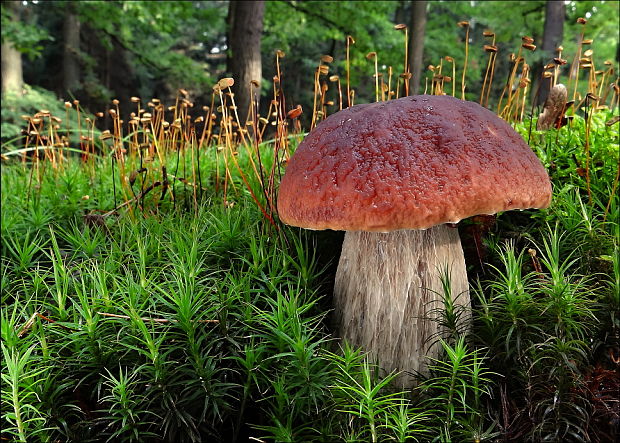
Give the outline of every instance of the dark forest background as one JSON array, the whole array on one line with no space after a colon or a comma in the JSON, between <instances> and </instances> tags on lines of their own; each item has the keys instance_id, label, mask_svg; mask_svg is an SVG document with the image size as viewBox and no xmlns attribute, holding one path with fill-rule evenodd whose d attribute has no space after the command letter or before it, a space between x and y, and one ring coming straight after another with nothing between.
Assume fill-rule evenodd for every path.
<instances>
[{"instance_id":1,"label":"dark forest background","mask_svg":"<svg viewBox=\"0 0 620 443\"><path fill-rule=\"evenodd\" d=\"M408 62L413 75L410 93L424 92L426 78L432 74L426 67L439 64L444 56L454 57L458 72L463 66L465 37L469 38L466 98L474 100L479 96L487 58L482 46L490 42L482 35L486 29L495 32L498 49L495 89L490 95L496 99L508 74L510 54L516 52L523 36L531 36L539 48L527 56L535 77L552 58L559 43L564 46L564 54L573 55L583 28L577 21L580 16L587 19L586 38L591 39L596 60L618 62L618 1L514 1L510 2L464 1L278 1L169 1L38 1L2 1L2 48L3 138L17 130L18 115L32 111L27 107L51 107L55 96L60 107L64 100L80 99L81 106L92 112L105 111L113 99L118 99L124 112L131 108L131 97L138 96L146 101L154 97L173 104L178 88L187 89L193 102L200 105L210 103L213 85L222 77L231 76L237 81L236 90L240 110L248 102L249 80L260 80L261 105L264 110L272 97L272 79L275 74L275 52L280 49L285 55L281 60L282 84L288 106L312 107L314 72L322 55L331 55L330 75L344 76L346 39L349 35L356 41L351 47L351 81L357 104L374 100L374 60L366 55L377 52L379 72L386 76L390 66L396 75L403 72L405 44L403 31L393 29L398 24L408 25ZM457 26L460 21L469 21L469 35L466 28Z\"/></svg>"}]
</instances>

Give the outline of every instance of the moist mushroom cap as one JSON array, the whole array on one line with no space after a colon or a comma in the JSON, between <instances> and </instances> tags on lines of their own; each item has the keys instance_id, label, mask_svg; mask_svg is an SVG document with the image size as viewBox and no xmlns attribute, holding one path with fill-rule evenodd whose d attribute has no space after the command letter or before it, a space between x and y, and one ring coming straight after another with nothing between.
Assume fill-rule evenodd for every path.
<instances>
[{"instance_id":1,"label":"moist mushroom cap","mask_svg":"<svg viewBox=\"0 0 620 443\"><path fill-rule=\"evenodd\" d=\"M505 210L548 207L551 199L551 186L547 172L531 149L509 124L482 106L448 96L419 95L383 102L357 105L335 113L319 124L304 140L291 158L281 182L278 198L278 210L281 220L286 224L312 229L380 231L384 232L401 229L423 229L444 223L454 223L476 214L493 214Z\"/></svg>"}]
</instances>

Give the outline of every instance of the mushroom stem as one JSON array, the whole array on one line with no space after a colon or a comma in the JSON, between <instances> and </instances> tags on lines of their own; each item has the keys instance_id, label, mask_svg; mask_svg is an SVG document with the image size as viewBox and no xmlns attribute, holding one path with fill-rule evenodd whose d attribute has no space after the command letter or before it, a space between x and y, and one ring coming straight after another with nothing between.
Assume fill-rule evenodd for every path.
<instances>
[{"instance_id":1,"label":"mushroom stem","mask_svg":"<svg viewBox=\"0 0 620 443\"><path fill-rule=\"evenodd\" d=\"M401 230L385 233L354 231L346 232L336 276L334 294L336 327L341 337L356 346L361 346L373 358L377 358L382 369L388 372L395 370L404 371L396 382L405 387L412 387L415 381L410 375L416 372L426 373L427 357L438 358L440 349L441 326L438 321L444 292L441 275L448 265L451 285L451 296L457 308L462 310L461 320L470 314L470 299L464 258L457 229L444 225L438 225L426 230Z\"/></svg>"}]
</instances>

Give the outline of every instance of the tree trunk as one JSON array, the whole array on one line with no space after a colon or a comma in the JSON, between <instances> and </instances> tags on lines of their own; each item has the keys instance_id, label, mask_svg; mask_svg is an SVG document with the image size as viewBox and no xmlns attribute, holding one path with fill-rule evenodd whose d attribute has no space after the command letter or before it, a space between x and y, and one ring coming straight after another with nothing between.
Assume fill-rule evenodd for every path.
<instances>
[{"instance_id":1,"label":"tree trunk","mask_svg":"<svg viewBox=\"0 0 620 443\"><path fill-rule=\"evenodd\" d=\"M565 19L565 5L563 1L556 1L546 0L545 19L542 44L541 49L545 52L546 58L542 64L547 63L552 58L557 47L561 44L563 36L563 26ZM537 70L537 80L541 82L539 92L535 100L535 104L544 103L552 85L552 78L541 79L542 70Z\"/></svg>"},{"instance_id":2,"label":"tree trunk","mask_svg":"<svg viewBox=\"0 0 620 443\"><path fill-rule=\"evenodd\" d=\"M371 358L377 358L381 368L387 372L404 371L397 379L397 384L409 388L415 383L410 374L427 372L428 357L439 358L441 347L438 342L444 331L439 323L444 291L441 275L448 269L450 278L450 295L461 315L461 327L470 315L469 289L463 253L457 229L444 225L440 225L424 230L401 230L385 233L354 231L346 232L336 276L334 291L334 317L340 337L368 352Z\"/></svg>"},{"instance_id":3,"label":"tree trunk","mask_svg":"<svg viewBox=\"0 0 620 443\"><path fill-rule=\"evenodd\" d=\"M80 58L79 54L80 48L80 22L76 10L76 4L72 2L67 2L65 12L63 27L63 93L74 92L80 87Z\"/></svg>"},{"instance_id":4,"label":"tree trunk","mask_svg":"<svg viewBox=\"0 0 620 443\"><path fill-rule=\"evenodd\" d=\"M407 22L406 21L407 12L406 9L406 4L405 0L399 0L398 5L395 10L394 17L394 23L398 24Z\"/></svg>"},{"instance_id":5,"label":"tree trunk","mask_svg":"<svg viewBox=\"0 0 620 443\"><path fill-rule=\"evenodd\" d=\"M409 57L412 76L410 93L414 95L419 92L423 66L423 56L425 31L427 16L427 1L414 1L411 2L411 17L409 43Z\"/></svg>"},{"instance_id":6,"label":"tree trunk","mask_svg":"<svg viewBox=\"0 0 620 443\"><path fill-rule=\"evenodd\" d=\"M11 41L5 40L1 45L2 95L8 92L20 92L23 86L23 78L21 53L17 50ZM11 2L5 2L3 6L7 8L11 14L11 19L15 21L19 21L19 14L20 2L9 1Z\"/></svg>"},{"instance_id":7,"label":"tree trunk","mask_svg":"<svg viewBox=\"0 0 620 443\"><path fill-rule=\"evenodd\" d=\"M262 75L261 56L261 38L263 27L264 1L229 1L229 21L228 46L230 53L228 60L228 70L231 74L235 82L233 87L235 103L241 124L244 124L248 116L249 107L252 102L250 81L255 80L261 82ZM254 88L258 98L261 90Z\"/></svg>"}]
</instances>

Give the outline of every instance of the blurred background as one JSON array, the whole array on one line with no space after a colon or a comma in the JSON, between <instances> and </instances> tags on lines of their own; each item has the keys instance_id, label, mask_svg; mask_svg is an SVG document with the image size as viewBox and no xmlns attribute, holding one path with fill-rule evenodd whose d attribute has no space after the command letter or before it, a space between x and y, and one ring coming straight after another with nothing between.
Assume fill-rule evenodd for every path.
<instances>
[{"instance_id":1,"label":"blurred background","mask_svg":"<svg viewBox=\"0 0 620 443\"><path fill-rule=\"evenodd\" d=\"M375 101L374 59L366 55L376 51L379 71L386 79L391 66L396 77L403 72L406 38L409 64L413 76L409 93L423 93L431 74L428 65L438 65L445 56L453 57L459 72L464 63L466 36L469 40L466 98L477 101L483 81L488 55L482 47L492 41L482 33L489 30L494 33L498 50L495 77L489 107L498 99L510 70L510 55L518 51L524 36L533 37L537 50L526 55L535 82L545 64L557 56L555 49L561 44L570 62L584 31L598 62L618 63L618 1L519 1L505 2L483 1L280 1L98 1L78 2L56 1L2 1L2 139L19 133L19 116L45 108L62 110L63 101L79 99L82 107L91 112L107 111L113 99L119 99L123 113L132 108L131 97L138 96L147 101L154 97L173 105L178 88L184 88L193 102L200 105L210 104L213 85L222 77L230 76L237 80L236 91L241 110L251 80L260 80L261 110L273 99L273 77L276 73L275 52L280 49L284 56L280 61L282 88L289 108L301 104L305 111L312 108L314 73L322 55L332 55L329 75L345 76L347 35L352 37L350 48L351 84L355 91L355 103ZM408 25L408 34L395 28L399 24ZM587 19L587 26L576 22L579 17ZM470 26L456 26L465 20Z\"/></svg>"}]
</instances>

